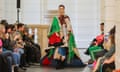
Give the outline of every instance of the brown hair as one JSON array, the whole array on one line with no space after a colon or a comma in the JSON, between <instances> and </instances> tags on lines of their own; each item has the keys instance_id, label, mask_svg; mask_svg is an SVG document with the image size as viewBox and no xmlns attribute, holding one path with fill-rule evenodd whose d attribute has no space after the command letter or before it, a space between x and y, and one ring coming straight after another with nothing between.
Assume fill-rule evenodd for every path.
<instances>
[{"instance_id":1,"label":"brown hair","mask_svg":"<svg viewBox=\"0 0 120 72\"><path fill-rule=\"evenodd\" d=\"M104 25L104 23L99 24L102 25Z\"/></svg>"},{"instance_id":2,"label":"brown hair","mask_svg":"<svg viewBox=\"0 0 120 72\"><path fill-rule=\"evenodd\" d=\"M4 38L4 35L2 31L4 27L5 28L6 27L2 24L0 24L0 38Z\"/></svg>"},{"instance_id":3,"label":"brown hair","mask_svg":"<svg viewBox=\"0 0 120 72\"><path fill-rule=\"evenodd\" d=\"M111 39L111 43L114 44L115 44L115 37L116 27L115 26L110 30L109 34L110 32Z\"/></svg>"},{"instance_id":4,"label":"brown hair","mask_svg":"<svg viewBox=\"0 0 120 72\"><path fill-rule=\"evenodd\" d=\"M17 23L17 29L21 28L21 27L25 25L23 23L19 23L18 25Z\"/></svg>"},{"instance_id":5,"label":"brown hair","mask_svg":"<svg viewBox=\"0 0 120 72\"><path fill-rule=\"evenodd\" d=\"M59 4L59 8L62 7L65 9L65 6L61 4L60 6Z\"/></svg>"}]
</instances>

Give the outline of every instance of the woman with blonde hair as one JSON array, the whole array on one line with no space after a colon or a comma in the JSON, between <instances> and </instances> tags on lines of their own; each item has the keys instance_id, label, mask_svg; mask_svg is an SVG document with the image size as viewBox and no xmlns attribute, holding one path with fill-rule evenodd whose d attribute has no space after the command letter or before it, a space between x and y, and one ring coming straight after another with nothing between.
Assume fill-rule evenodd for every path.
<instances>
[{"instance_id":1,"label":"woman with blonde hair","mask_svg":"<svg viewBox=\"0 0 120 72\"><path fill-rule=\"evenodd\" d=\"M0 52L2 56L7 58L8 65L9 66L5 68L8 68L9 72L15 71L13 72L18 72L18 69L16 61L16 57L14 56L17 54L13 54L13 51L12 50L14 49L10 48L4 48L6 47L10 47L9 43L10 44L9 38L9 34L4 32L6 32L5 26L2 24L0 24L0 39L2 44L1 47L1 52Z\"/></svg>"},{"instance_id":2,"label":"woman with blonde hair","mask_svg":"<svg viewBox=\"0 0 120 72\"><path fill-rule=\"evenodd\" d=\"M105 53L104 56L103 56L99 58L98 59L94 69L93 72L107 72L106 69L108 66L110 70L108 71L113 72L111 71L115 69L114 61L115 55L114 57L115 51L115 26L110 30L109 34L110 33L109 37L110 41L110 47L108 51L108 52Z\"/></svg>"}]
</instances>

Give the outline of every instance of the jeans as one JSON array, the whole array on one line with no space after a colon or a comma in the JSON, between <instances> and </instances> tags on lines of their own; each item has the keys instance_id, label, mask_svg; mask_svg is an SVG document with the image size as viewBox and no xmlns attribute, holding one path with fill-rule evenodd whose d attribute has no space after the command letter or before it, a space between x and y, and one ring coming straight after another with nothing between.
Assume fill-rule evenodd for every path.
<instances>
[{"instance_id":1,"label":"jeans","mask_svg":"<svg viewBox=\"0 0 120 72\"><path fill-rule=\"evenodd\" d=\"M14 51L13 56L14 60L16 65L19 66L20 62L20 54L19 53L15 53Z\"/></svg>"},{"instance_id":2,"label":"jeans","mask_svg":"<svg viewBox=\"0 0 120 72\"><path fill-rule=\"evenodd\" d=\"M12 65L15 64L14 58L12 52L13 51L9 51L5 50L7 51L3 51L2 55L6 57L7 57L8 64L8 68L9 70L7 71L12 72Z\"/></svg>"},{"instance_id":3,"label":"jeans","mask_svg":"<svg viewBox=\"0 0 120 72\"><path fill-rule=\"evenodd\" d=\"M8 71L11 72L12 72L12 59L9 55L7 58L8 64Z\"/></svg>"}]
</instances>

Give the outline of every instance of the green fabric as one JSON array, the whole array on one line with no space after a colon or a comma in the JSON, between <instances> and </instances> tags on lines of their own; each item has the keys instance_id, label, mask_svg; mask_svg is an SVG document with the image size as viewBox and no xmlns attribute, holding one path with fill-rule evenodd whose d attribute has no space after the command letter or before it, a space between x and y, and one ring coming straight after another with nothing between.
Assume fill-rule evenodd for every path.
<instances>
[{"instance_id":1,"label":"green fabric","mask_svg":"<svg viewBox=\"0 0 120 72\"><path fill-rule=\"evenodd\" d=\"M49 34L48 35L49 38L52 34L56 32L60 32L60 29L59 22L57 18L58 17L54 17L52 23Z\"/></svg>"},{"instance_id":2,"label":"green fabric","mask_svg":"<svg viewBox=\"0 0 120 72\"><path fill-rule=\"evenodd\" d=\"M70 61L74 56L74 52L73 48L77 48L76 47L74 36L72 32L70 32L69 35L68 45L69 51L68 58L68 62L70 62Z\"/></svg>"},{"instance_id":3,"label":"green fabric","mask_svg":"<svg viewBox=\"0 0 120 72\"><path fill-rule=\"evenodd\" d=\"M58 19L56 18L58 17L54 17L50 28L50 32L48 33L48 37L49 37L56 32L60 32L60 28ZM51 57L54 52L53 49L50 49L50 53L49 53L48 57Z\"/></svg>"},{"instance_id":4,"label":"green fabric","mask_svg":"<svg viewBox=\"0 0 120 72\"><path fill-rule=\"evenodd\" d=\"M50 54L49 52L48 58L49 58L53 55L54 51L53 49L50 49Z\"/></svg>"},{"instance_id":5,"label":"green fabric","mask_svg":"<svg viewBox=\"0 0 120 72\"><path fill-rule=\"evenodd\" d=\"M89 52L92 60L94 61L96 58L95 57L95 53L101 51L103 49L101 47L97 46L93 46L89 48Z\"/></svg>"},{"instance_id":6,"label":"green fabric","mask_svg":"<svg viewBox=\"0 0 120 72\"><path fill-rule=\"evenodd\" d=\"M68 59L69 63L70 61L74 56L74 52L73 48L77 48L76 47L74 36L72 32L69 33L68 47L69 49ZM48 37L49 37L56 32L60 32L60 28L58 19L56 18L58 17L54 17L52 23L49 34L48 33ZM52 50L50 50L50 52L48 56L49 57L52 55L54 51Z\"/></svg>"}]
</instances>

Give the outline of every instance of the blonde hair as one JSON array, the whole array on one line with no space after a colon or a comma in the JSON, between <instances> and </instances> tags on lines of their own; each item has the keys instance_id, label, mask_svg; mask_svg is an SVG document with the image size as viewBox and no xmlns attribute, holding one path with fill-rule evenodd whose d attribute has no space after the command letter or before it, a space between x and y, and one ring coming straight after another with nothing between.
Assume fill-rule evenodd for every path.
<instances>
[{"instance_id":1,"label":"blonde hair","mask_svg":"<svg viewBox=\"0 0 120 72\"><path fill-rule=\"evenodd\" d=\"M3 28L4 30L5 28L5 26L1 24L0 25L0 38L4 38Z\"/></svg>"}]
</instances>

